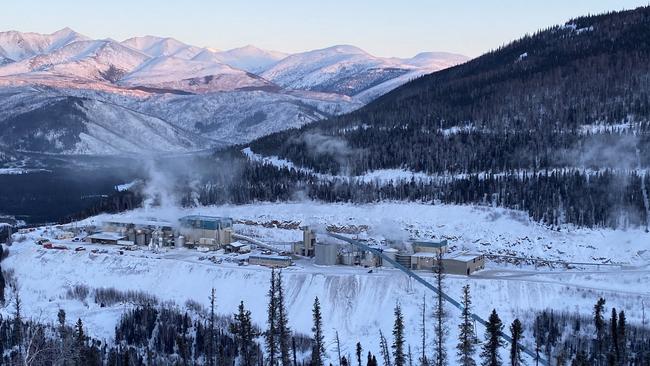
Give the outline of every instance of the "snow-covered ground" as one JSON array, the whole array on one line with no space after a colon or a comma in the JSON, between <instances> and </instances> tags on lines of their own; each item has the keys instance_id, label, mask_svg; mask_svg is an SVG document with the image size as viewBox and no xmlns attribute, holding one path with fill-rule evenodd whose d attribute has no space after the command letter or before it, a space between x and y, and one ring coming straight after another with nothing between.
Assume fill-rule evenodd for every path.
<instances>
[{"instance_id":1,"label":"snow-covered ground","mask_svg":"<svg viewBox=\"0 0 650 366\"><path fill-rule=\"evenodd\" d=\"M527 319L531 310L551 309L588 314L599 295L607 298L607 305L625 310L631 322L641 322L640 302L650 300L649 235L641 230L577 229L567 227L557 232L529 220L523 213L501 209L457 206L393 203L364 205L304 203L232 205L184 209L142 209L117 215L124 218L157 218L172 221L185 214L198 213L208 215L232 216L236 220L235 231L269 242L288 242L302 239L299 225L309 225L320 231L330 226L357 230L358 237L376 242L414 238L449 239L451 250L539 257L545 259L600 263L610 262L627 263L622 267L585 267L569 270L558 268L523 266L489 262L486 269L470 277L449 275L446 280L447 292L458 300L462 285L471 285L476 313L486 315L495 307L506 324L516 317ZM92 288L110 287L148 291L163 300L172 300L181 306L190 298L207 305L211 287L217 290L218 312L226 314L234 312L239 301L243 300L252 311L255 322L264 325L267 288L271 270L256 266L241 266L225 261L219 264L199 259L207 254L185 249L156 253L143 250L118 252L117 248L106 246L106 253L76 252L72 250L48 250L34 244L34 239L44 234L41 230L28 234L27 239L10 247L10 256L3 261L3 269L15 271L27 313L54 320L59 307L65 308L71 319L82 317L92 334L104 338L110 338L119 315L125 306L101 308L89 299L86 304L65 298L65 290L76 284L86 284ZM283 270L291 325L297 331L309 334L311 325L311 307L314 297L318 296L322 303L329 353L334 354L333 334L338 331L343 341L343 354L354 353L354 345L359 339L367 350L379 351L378 330L390 335L393 308L398 301L405 312L409 343L417 350L419 331L419 307L424 295L432 305L433 294L395 269L381 268L368 273L368 269L343 266L317 267L310 260L298 260L295 266ZM449 307L450 349L455 342L458 311ZM111 215L101 215L84 221L97 224ZM426 278L432 278L430 273L421 273ZM318 240L332 240L320 235Z\"/></svg>"}]
</instances>

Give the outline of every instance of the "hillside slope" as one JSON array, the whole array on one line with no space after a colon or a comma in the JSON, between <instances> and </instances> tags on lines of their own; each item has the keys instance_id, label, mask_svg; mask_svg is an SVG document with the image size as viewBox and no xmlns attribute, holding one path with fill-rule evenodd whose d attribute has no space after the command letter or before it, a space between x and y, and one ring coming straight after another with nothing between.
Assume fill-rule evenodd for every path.
<instances>
[{"instance_id":1,"label":"hillside slope","mask_svg":"<svg viewBox=\"0 0 650 366\"><path fill-rule=\"evenodd\" d=\"M254 152L288 159L297 165L332 174L349 173L356 175L383 169L403 169L431 174L456 176L450 187L428 186L408 191L398 187L398 197L428 199L433 198L456 203L481 202L528 209L534 217L553 223L564 220L581 223L607 222L614 226L621 218L621 212L631 212L633 222L647 224L648 209L643 202L643 184L650 161L650 84L646 81L650 70L650 6L633 10L578 18L522 38L464 64L421 77L394 90L353 113L262 139L250 144ZM605 200L611 208L596 208L598 200ZM336 149L322 148L324 142Z\"/></svg>"}]
</instances>

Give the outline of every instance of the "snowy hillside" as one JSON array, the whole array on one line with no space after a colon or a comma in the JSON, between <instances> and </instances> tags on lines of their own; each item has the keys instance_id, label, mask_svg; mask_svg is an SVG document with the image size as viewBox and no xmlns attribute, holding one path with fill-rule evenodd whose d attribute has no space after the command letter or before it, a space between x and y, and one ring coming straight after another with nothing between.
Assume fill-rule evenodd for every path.
<instances>
[{"instance_id":1,"label":"snowy hillside","mask_svg":"<svg viewBox=\"0 0 650 366\"><path fill-rule=\"evenodd\" d=\"M635 267L590 268L538 268L525 264L520 267L491 261L485 270L470 277L449 275L445 281L446 290L454 299L459 299L462 285L470 284L476 313L487 315L493 308L497 309L504 323L509 324L516 316L525 320L530 312L551 307L555 310L589 315L598 296L607 297L608 305L625 310L629 322L638 324L642 316L638 302L650 299L650 293L642 284L650 280L649 258L644 249L648 234L637 231L564 229L553 231L530 221L518 212L498 209L410 204L346 205L329 205L305 202L293 204L262 204L239 206L202 207L188 210L152 209L124 213L120 217L155 217L172 220L189 213L231 216L242 223L234 225L236 231L271 242L300 240L301 232L297 226L307 224L322 231L326 226L361 229L359 237L372 241L424 238L449 239L452 251L469 250L486 253L515 252L537 257L602 263L605 259L630 263ZM154 253L144 250L119 252L110 246L96 247L106 251L96 253L44 249L34 244L34 237L53 235L38 230L22 242L12 245L2 267L14 271L27 312L54 320L58 307L64 307L72 318L82 317L91 334L110 339L119 313L128 305L101 308L91 301L84 303L66 298L65 291L75 285L83 283L93 288L111 287L146 291L181 305L189 298L207 305L209 290L216 288L218 313L231 314L242 299L251 310L255 322L265 324L266 297L270 270L255 266L240 267L228 260L218 265L204 259L206 255L185 249ZM406 317L407 342L414 345L419 344L419 313L423 295L432 304L433 294L394 269L381 268L369 273L365 268L342 266L325 267L314 265L310 260L297 260L296 265L283 270L290 326L298 332L309 333L311 325L311 303L317 295L322 302L329 357L335 357L333 340L336 330L346 343L342 345L345 354L354 352L354 341L359 340L368 347L376 348L379 329L389 335L392 328L391 310L399 302ZM458 311L449 307L449 350L455 345ZM97 224L107 216L86 220ZM422 276L433 282L432 275L422 272Z\"/></svg>"},{"instance_id":2,"label":"snowy hillside","mask_svg":"<svg viewBox=\"0 0 650 366\"><path fill-rule=\"evenodd\" d=\"M43 152L94 155L152 152L184 152L202 150L214 147L246 142L263 135L306 124L336 114L343 113L361 106L348 98L314 93L282 93L258 90L190 95L160 94L127 95L79 89L57 89L38 87L0 88L0 140L13 149Z\"/></svg>"}]
</instances>

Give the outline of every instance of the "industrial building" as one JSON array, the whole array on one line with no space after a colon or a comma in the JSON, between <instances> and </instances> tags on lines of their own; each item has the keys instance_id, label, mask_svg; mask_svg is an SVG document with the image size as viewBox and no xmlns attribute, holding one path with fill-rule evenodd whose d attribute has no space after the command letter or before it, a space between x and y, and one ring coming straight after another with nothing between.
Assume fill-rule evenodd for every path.
<instances>
[{"instance_id":1,"label":"industrial building","mask_svg":"<svg viewBox=\"0 0 650 366\"><path fill-rule=\"evenodd\" d=\"M212 249L217 249L224 245L232 243L232 230L233 222L232 218L224 217L219 217L196 215L191 215L179 218L180 227L179 232L184 238L184 245L196 245L208 247Z\"/></svg>"},{"instance_id":2,"label":"industrial building","mask_svg":"<svg viewBox=\"0 0 650 366\"><path fill-rule=\"evenodd\" d=\"M237 241L224 245L224 247L225 251L229 253L248 253L252 250L249 244L242 243L242 242Z\"/></svg>"},{"instance_id":3,"label":"industrial building","mask_svg":"<svg viewBox=\"0 0 650 366\"><path fill-rule=\"evenodd\" d=\"M124 240L136 245L145 246L153 246L162 247L175 245L174 226L172 223L150 219L146 220L136 219L130 219L114 218L103 223L103 228L104 232L117 233L121 234L125 236Z\"/></svg>"},{"instance_id":4,"label":"industrial building","mask_svg":"<svg viewBox=\"0 0 650 366\"><path fill-rule=\"evenodd\" d=\"M485 266L485 258L483 255L475 254L461 254L456 256L448 258L443 258L443 266L445 272L448 273L468 276L475 272L484 268Z\"/></svg>"},{"instance_id":5,"label":"industrial building","mask_svg":"<svg viewBox=\"0 0 650 366\"><path fill-rule=\"evenodd\" d=\"M292 262L290 257L286 256L272 255L250 255L248 259L250 265L260 265L273 268L282 268L290 266Z\"/></svg>"},{"instance_id":6,"label":"industrial building","mask_svg":"<svg viewBox=\"0 0 650 366\"><path fill-rule=\"evenodd\" d=\"M292 244L292 253L296 255L308 257L315 257L316 234L313 230L308 227L302 227L303 234L303 238L302 242L297 242Z\"/></svg>"}]
</instances>

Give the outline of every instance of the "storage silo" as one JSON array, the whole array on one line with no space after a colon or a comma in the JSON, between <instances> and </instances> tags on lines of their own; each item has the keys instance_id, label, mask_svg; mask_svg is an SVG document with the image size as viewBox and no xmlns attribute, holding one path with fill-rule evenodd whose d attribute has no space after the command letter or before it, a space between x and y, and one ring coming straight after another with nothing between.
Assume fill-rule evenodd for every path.
<instances>
[{"instance_id":1,"label":"storage silo","mask_svg":"<svg viewBox=\"0 0 650 366\"><path fill-rule=\"evenodd\" d=\"M396 255L397 257L398 250L393 248L390 248L383 250L383 254L387 257L393 260L396 260ZM392 264L387 261L382 261L382 266L387 267L394 267L393 264Z\"/></svg>"},{"instance_id":2,"label":"storage silo","mask_svg":"<svg viewBox=\"0 0 650 366\"><path fill-rule=\"evenodd\" d=\"M336 245L332 244L316 243L315 246L315 264L320 265L337 265L338 248Z\"/></svg>"}]
</instances>

